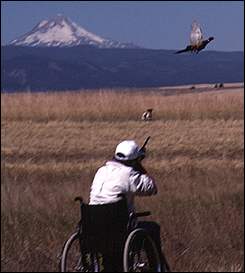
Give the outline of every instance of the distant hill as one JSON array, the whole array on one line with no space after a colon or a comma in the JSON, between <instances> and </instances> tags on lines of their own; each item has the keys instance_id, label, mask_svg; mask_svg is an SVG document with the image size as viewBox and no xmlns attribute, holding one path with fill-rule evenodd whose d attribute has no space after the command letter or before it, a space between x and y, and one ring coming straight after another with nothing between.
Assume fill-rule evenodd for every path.
<instances>
[{"instance_id":1,"label":"distant hill","mask_svg":"<svg viewBox=\"0 0 245 273\"><path fill-rule=\"evenodd\" d=\"M168 86L204 83L209 83L244 82L244 52L228 52L204 51L198 54L191 54L175 55L173 50L156 50L137 48L99 48L94 46L84 45L72 47L30 47L8 45L1 48L2 61L1 62L2 91L36 91L69 90L124 87L145 87Z\"/></svg>"}]
</instances>

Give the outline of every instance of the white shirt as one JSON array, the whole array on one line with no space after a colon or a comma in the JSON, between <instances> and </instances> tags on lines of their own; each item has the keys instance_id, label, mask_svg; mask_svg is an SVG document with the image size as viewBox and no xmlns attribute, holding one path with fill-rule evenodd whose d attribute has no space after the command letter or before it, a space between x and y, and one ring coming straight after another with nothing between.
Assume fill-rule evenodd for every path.
<instances>
[{"instance_id":1,"label":"white shirt","mask_svg":"<svg viewBox=\"0 0 245 273\"><path fill-rule=\"evenodd\" d=\"M134 211L134 205L133 203L134 195L141 195L145 196L157 194L157 189L153 179L146 174L141 174L133 169L132 167L123 165L119 162L113 161L108 161L105 165L98 169L97 173L95 175L91 188L90 196L90 200L89 204L95 205L102 204L111 203L119 201L121 198L118 194L124 194L127 199L129 211Z\"/></svg>"}]
</instances>

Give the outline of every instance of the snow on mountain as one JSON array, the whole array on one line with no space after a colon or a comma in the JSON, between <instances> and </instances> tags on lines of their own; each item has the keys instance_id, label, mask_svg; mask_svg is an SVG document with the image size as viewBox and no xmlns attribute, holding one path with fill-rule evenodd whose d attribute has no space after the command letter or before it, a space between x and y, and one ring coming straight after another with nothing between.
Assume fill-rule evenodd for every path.
<instances>
[{"instance_id":1,"label":"snow on mountain","mask_svg":"<svg viewBox=\"0 0 245 273\"><path fill-rule=\"evenodd\" d=\"M48 20L44 20L39 23L29 32L10 42L11 45L22 46L30 46L34 47L39 46L57 46L62 47L82 45L92 45L101 48L137 48L139 47L131 43L123 43L116 41L104 38L90 32L73 22L65 16L58 14L55 18Z\"/></svg>"}]
</instances>

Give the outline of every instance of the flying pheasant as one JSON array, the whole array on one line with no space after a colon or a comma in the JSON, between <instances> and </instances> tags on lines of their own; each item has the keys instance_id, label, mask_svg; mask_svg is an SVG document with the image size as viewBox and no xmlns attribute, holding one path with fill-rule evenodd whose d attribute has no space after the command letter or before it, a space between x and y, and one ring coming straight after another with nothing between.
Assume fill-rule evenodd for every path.
<instances>
[{"instance_id":1,"label":"flying pheasant","mask_svg":"<svg viewBox=\"0 0 245 273\"><path fill-rule=\"evenodd\" d=\"M215 39L213 38L215 37L209 37L208 39L204 40L203 41L203 36L201 28L199 24L195 21L192 24L190 38L190 45L189 45L184 49L183 49L176 52L174 53L177 54L184 52L188 52L189 51L198 53L200 51L206 47L208 43Z\"/></svg>"}]
</instances>

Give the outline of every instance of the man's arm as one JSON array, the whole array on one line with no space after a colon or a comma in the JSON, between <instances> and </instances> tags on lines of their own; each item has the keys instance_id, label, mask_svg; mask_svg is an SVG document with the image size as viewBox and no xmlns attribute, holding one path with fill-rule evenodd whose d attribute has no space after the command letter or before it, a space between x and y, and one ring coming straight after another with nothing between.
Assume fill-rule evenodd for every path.
<instances>
[{"instance_id":1,"label":"man's arm","mask_svg":"<svg viewBox=\"0 0 245 273\"><path fill-rule=\"evenodd\" d=\"M148 175L146 173L144 174L141 173L136 171L133 171L130 177L130 192L135 193L133 194L144 196L148 196L157 194L157 187L153 178L152 178Z\"/></svg>"}]
</instances>

